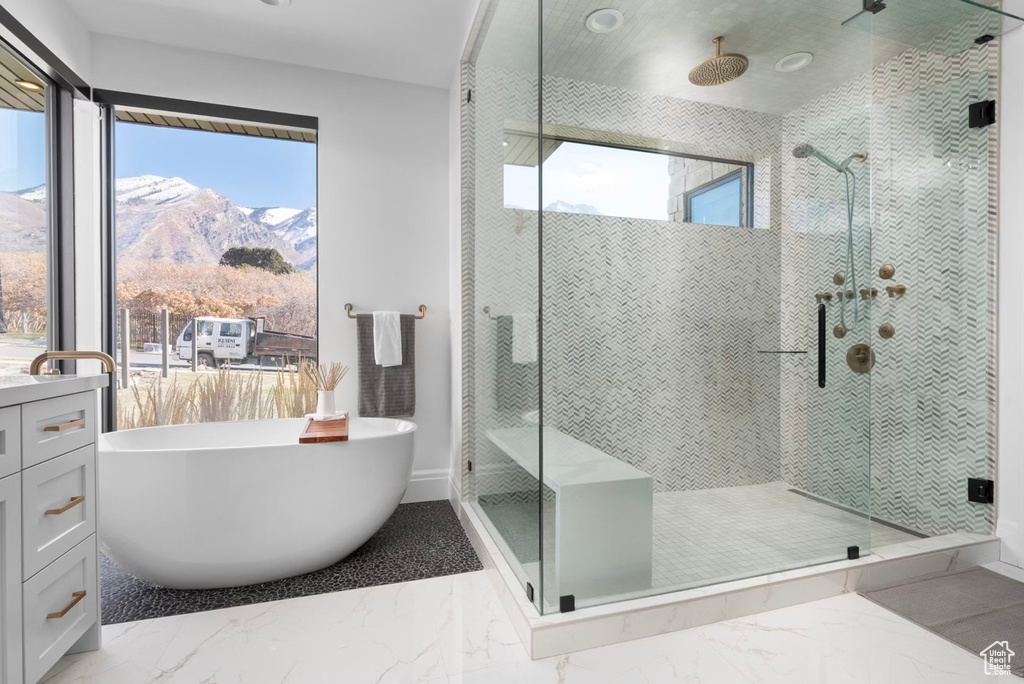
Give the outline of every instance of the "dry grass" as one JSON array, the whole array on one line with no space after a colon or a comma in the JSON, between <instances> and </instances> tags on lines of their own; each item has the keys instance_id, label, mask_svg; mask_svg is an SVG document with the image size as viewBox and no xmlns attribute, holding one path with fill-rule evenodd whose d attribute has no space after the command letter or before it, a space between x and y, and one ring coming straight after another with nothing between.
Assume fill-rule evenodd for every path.
<instances>
[{"instance_id":1,"label":"dry grass","mask_svg":"<svg viewBox=\"0 0 1024 684\"><path fill-rule=\"evenodd\" d=\"M316 412L317 402L317 386L305 372L279 372L277 376L272 396L276 415L280 417L297 417Z\"/></svg>"},{"instance_id":2,"label":"dry grass","mask_svg":"<svg viewBox=\"0 0 1024 684\"><path fill-rule=\"evenodd\" d=\"M292 417L297 417L316 411L316 386L299 370L273 371L274 380L270 381L265 377L272 372L232 370L228 367L223 367L214 373L205 373L194 376L185 373L175 374L171 380L163 380L158 375L154 382L134 384L130 390L121 390L118 395L128 393L133 402L118 400L118 429L124 429L183 424Z\"/></svg>"},{"instance_id":3,"label":"dry grass","mask_svg":"<svg viewBox=\"0 0 1024 684\"><path fill-rule=\"evenodd\" d=\"M304 377L314 385L318 391L334 391L341 382L349 370L347 367L333 361L329 366L324 364L317 366L310 364L306 364L302 365Z\"/></svg>"}]
</instances>

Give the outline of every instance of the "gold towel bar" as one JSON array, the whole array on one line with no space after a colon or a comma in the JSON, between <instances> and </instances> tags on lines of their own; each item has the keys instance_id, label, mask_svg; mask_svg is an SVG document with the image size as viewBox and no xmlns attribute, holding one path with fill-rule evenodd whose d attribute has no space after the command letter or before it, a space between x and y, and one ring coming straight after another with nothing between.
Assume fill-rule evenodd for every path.
<instances>
[{"instance_id":1,"label":"gold towel bar","mask_svg":"<svg viewBox=\"0 0 1024 684\"><path fill-rule=\"evenodd\" d=\"M420 320L424 319L426 314L427 308L425 305L419 305L419 315L414 315L414 319ZM348 318L355 319L358 317L352 313L353 305L350 303L346 303L344 306Z\"/></svg>"}]
</instances>

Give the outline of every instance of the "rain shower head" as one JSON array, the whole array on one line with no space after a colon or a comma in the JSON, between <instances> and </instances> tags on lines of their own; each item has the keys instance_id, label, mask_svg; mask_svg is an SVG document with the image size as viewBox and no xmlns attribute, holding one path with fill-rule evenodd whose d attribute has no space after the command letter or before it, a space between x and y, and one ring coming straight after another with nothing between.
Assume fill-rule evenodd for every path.
<instances>
[{"instance_id":1,"label":"rain shower head","mask_svg":"<svg viewBox=\"0 0 1024 684\"><path fill-rule=\"evenodd\" d=\"M721 54L721 44L724 38L720 36L712 40L716 47L716 54L702 62L691 70L689 74L689 81L693 84L699 86L711 86L720 85L735 80L744 74L748 67L748 59L744 55L733 53Z\"/></svg>"}]
</instances>

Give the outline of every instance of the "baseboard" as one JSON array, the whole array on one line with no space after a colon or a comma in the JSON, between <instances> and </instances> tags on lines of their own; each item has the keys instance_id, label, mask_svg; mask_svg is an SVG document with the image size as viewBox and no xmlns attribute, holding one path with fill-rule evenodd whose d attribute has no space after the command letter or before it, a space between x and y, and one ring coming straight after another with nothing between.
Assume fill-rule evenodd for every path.
<instances>
[{"instance_id":1,"label":"baseboard","mask_svg":"<svg viewBox=\"0 0 1024 684\"><path fill-rule=\"evenodd\" d=\"M1021 533L1021 527L1015 522L1010 520L1004 516L1000 516L997 522L997 533L1002 543L1000 560L1013 566L1024 567L1024 537Z\"/></svg>"},{"instance_id":2,"label":"baseboard","mask_svg":"<svg viewBox=\"0 0 1024 684\"><path fill-rule=\"evenodd\" d=\"M449 500L449 472L447 468L442 469L430 469L414 471L404 497L401 503L411 503L428 501Z\"/></svg>"},{"instance_id":3,"label":"baseboard","mask_svg":"<svg viewBox=\"0 0 1024 684\"><path fill-rule=\"evenodd\" d=\"M462 513L461 498L461 483L455 477L455 473L449 471L448 495L449 501L457 517L461 518Z\"/></svg>"}]
</instances>

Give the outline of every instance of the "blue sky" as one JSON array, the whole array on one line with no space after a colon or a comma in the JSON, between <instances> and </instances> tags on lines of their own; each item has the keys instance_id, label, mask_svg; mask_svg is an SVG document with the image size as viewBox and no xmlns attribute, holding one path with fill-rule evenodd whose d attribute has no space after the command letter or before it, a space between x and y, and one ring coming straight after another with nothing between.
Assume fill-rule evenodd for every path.
<instances>
[{"instance_id":1,"label":"blue sky","mask_svg":"<svg viewBox=\"0 0 1024 684\"><path fill-rule=\"evenodd\" d=\"M314 144L130 124L119 122L116 131L116 172L119 178L149 174L168 177L178 176L199 187L212 189L230 198L236 205L252 207L281 206L303 209L316 205L316 148ZM0 109L0 191L17 191L41 185L45 179L45 117L40 113Z\"/></svg>"},{"instance_id":2,"label":"blue sky","mask_svg":"<svg viewBox=\"0 0 1024 684\"><path fill-rule=\"evenodd\" d=\"M0 191L17 191L41 185L45 179L45 118L42 113L28 112L0 108Z\"/></svg>"},{"instance_id":3,"label":"blue sky","mask_svg":"<svg viewBox=\"0 0 1024 684\"><path fill-rule=\"evenodd\" d=\"M543 163L544 206L560 200L572 204L584 204L595 207L601 215L667 220L667 203L669 182L668 157L660 154L577 143L564 143ZM538 172L536 167L504 165L504 205L537 210L537 184Z\"/></svg>"},{"instance_id":4,"label":"blue sky","mask_svg":"<svg viewBox=\"0 0 1024 684\"><path fill-rule=\"evenodd\" d=\"M150 174L168 177L180 177L199 187L212 189L226 196L237 205L251 207L283 206L303 209L316 205L316 144L141 125L119 122L115 134L115 171L118 178Z\"/></svg>"}]
</instances>

